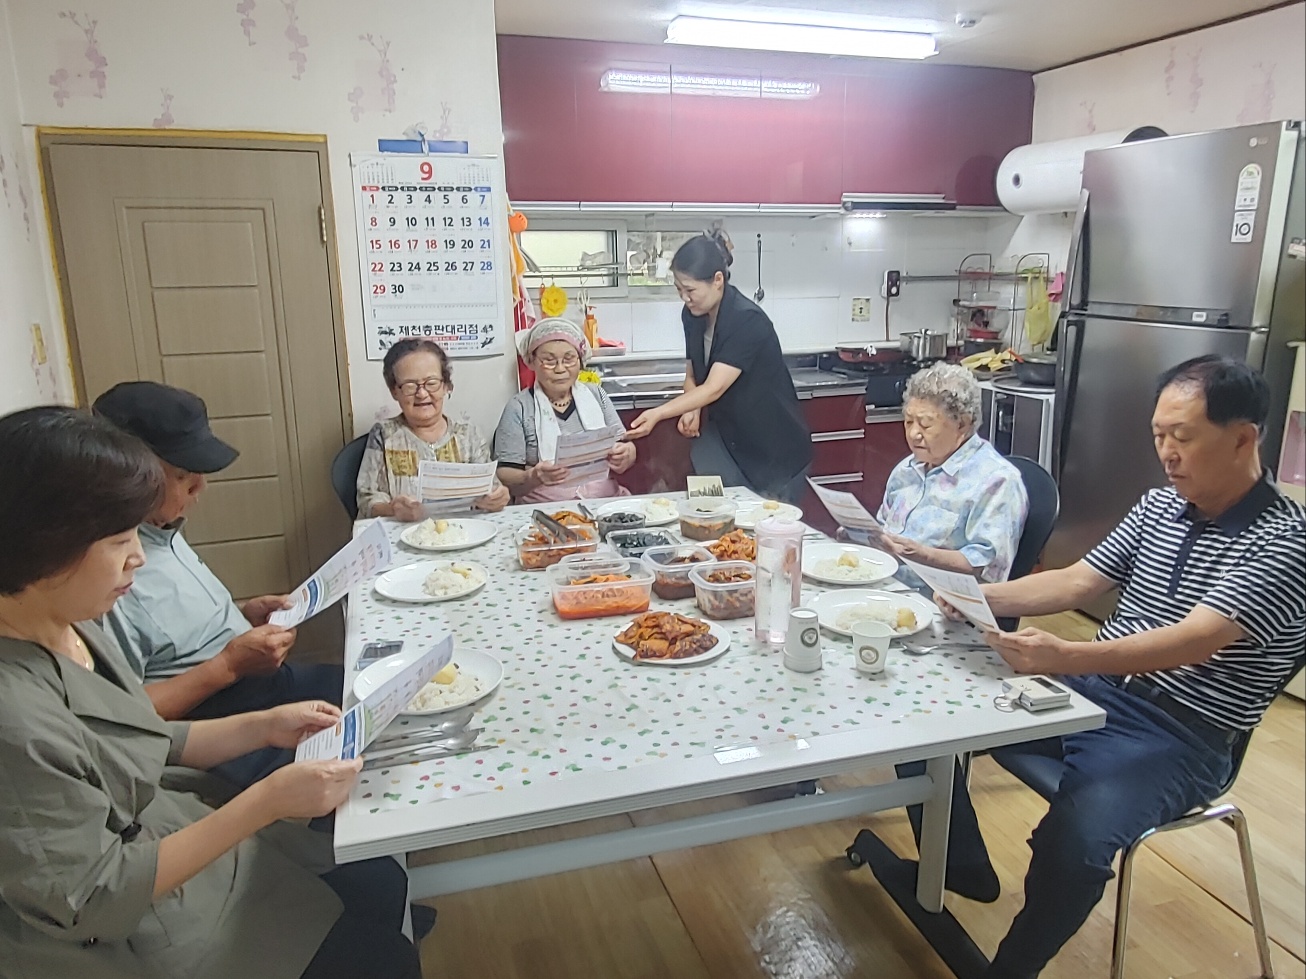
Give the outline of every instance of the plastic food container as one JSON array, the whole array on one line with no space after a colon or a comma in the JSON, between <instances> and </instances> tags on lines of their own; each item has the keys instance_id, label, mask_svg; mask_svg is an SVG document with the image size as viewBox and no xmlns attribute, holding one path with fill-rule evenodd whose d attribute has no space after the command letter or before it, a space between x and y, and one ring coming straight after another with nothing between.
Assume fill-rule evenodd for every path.
<instances>
[{"instance_id":1,"label":"plastic food container","mask_svg":"<svg viewBox=\"0 0 1306 979\"><path fill-rule=\"evenodd\" d=\"M524 570L541 570L557 563L565 557L575 554L597 552L599 545L597 531L591 526L579 526L574 529L582 536L581 540L554 543L549 540L540 529L532 524L518 529L514 536L519 562Z\"/></svg>"},{"instance_id":2,"label":"plastic food container","mask_svg":"<svg viewBox=\"0 0 1306 979\"><path fill-rule=\"evenodd\" d=\"M550 571L552 599L558 614L565 619L570 619L637 614L648 610L655 576L638 561L609 554L573 555L560 560Z\"/></svg>"},{"instance_id":3,"label":"plastic food container","mask_svg":"<svg viewBox=\"0 0 1306 979\"><path fill-rule=\"evenodd\" d=\"M607 543L621 555L625 557L637 558L642 556L649 548L672 545L679 542L669 531L658 529L639 529L637 530L616 530L607 535Z\"/></svg>"},{"instance_id":4,"label":"plastic food container","mask_svg":"<svg viewBox=\"0 0 1306 979\"><path fill-rule=\"evenodd\" d=\"M601 514L596 517L598 532L601 538L607 538L610 533L617 531L623 531L636 530L644 527L646 522L645 514L631 510Z\"/></svg>"},{"instance_id":5,"label":"plastic food container","mask_svg":"<svg viewBox=\"0 0 1306 979\"><path fill-rule=\"evenodd\" d=\"M705 547L691 544L679 544L667 546L649 548L642 557L643 566L654 575L653 591L660 599L673 600L694 597L694 586L689 576L691 568L715 562L715 558Z\"/></svg>"},{"instance_id":6,"label":"plastic food container","mask_svg":"<svg viewBox=\"0 0 1306 979\"><path fill-rule=\"evenodd\" d=\"M755 581L755 568L751 562L739 561L725 561L706 566L693 566L688 574L694 587L697 606L707 617L715 619L731 619L747 617L754 615Z\"/></svg>"},{"instance_id":7,"label":"plastic food container","mask_svg":"<svg viewBox=\"0 0 1306 979\"><path fill-rule=\"evenodd\" d=\"M735 515L738 507L735 501L721 498L697 497L677 502L680 534L689 540L714 540L735 529Z\"/></svg>"}]
</instances>

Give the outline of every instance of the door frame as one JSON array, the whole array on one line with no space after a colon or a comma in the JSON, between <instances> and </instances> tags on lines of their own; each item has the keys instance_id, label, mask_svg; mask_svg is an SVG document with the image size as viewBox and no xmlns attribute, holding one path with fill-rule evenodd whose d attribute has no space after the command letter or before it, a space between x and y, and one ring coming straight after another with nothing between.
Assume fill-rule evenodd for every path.
<instances>
[{"instance_id":1,"label":"door frame","mask_svg":"<svg viewBox=\"0 0 1306 979\"><path fill-rule=\"evenodd\" d=\"M54 275L61 307L61 328L67 349L75 403L86 407L88 399L80 364L81 359L62 243L62 234L52 196L53 176L47 147L58 144L216 149L286 150L292 142L297 150L314 152L317 158L325 226L327 264L341 414L342 445L353 433L353 411L349 383L349 366L346 341L335 210L326 135L265 132L96 128L37 126L36 131L37 152L40 165L40 191L50 234Z\"/></svg>"}]
</instances>

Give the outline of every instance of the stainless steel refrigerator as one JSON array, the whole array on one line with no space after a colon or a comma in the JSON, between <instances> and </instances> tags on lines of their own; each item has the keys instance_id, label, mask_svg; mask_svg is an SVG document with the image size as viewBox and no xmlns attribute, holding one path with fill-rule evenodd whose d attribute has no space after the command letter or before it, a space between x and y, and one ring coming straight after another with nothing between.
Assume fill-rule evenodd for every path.
<instances>
[{"instance_id":1,"label":"stainless steel refrigerator","mask_svg":"<svg viewBox=\"0 0 1306 979\"><path fill-rule=\"evenodd\" d=\"M1214 353L1241 359L1265 371L1274 396L1261 456L1268 466L1276 465L1293 364L1287 342L1304 338L1306 279L1303 169L1306 161L1301 122L1280 122L1128 143L1086 153L1081 197L1069 258L1065 307L1057 324L1058 369L1053 438L1053 467L1061 492L1060 519L1044 555L1050 568L1071 565L1108 534L1147 489L1166 484L1152 444L1150 424L1157 376L1169 367L1201 354ZM1085 611L1103 618L1115 606L1113 599Z\"/></svg>"}]
</instances>

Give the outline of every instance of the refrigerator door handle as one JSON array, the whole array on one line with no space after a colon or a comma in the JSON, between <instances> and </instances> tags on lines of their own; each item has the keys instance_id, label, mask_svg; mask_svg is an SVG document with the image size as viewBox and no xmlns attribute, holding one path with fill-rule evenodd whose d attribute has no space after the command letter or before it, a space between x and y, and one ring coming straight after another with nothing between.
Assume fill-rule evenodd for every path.
<instances>
[{"instance_id":1,"label":"refrigerator door handle","mask_svg":"<svg viewBox=\"0 0 1306 979\"><path fill-rule=\"evenodd\" d=\"M1078 377L1079 361L1082 350L1084 319L1063 315L1061 320L1056 373L1056 394L1053 407L1053 427L1051 443L1051 470L1055 480L1060 481L1064 462L1068 431L1071 423Z\"/></svg>"},{"instance_id":2,"label":"refrigerator door handle","mask_svg":"<svg viewBox=\"0 0 1306 979\"><path fill-rule=\"evenodd\" d=\"M1062 294L1062 310L1069 310L1073 308L1081 309L1085 308L1085 303L1075 304L1074 290L1077 285L1081 285L1080 294L1086 296L1088 288L1088 264L1090 247L1087 237L1089 229L1088 218L1089 192L1087 188L1081 189L1074 219L1065 269L1065 279Z\"/></svg>"}]
</instances>

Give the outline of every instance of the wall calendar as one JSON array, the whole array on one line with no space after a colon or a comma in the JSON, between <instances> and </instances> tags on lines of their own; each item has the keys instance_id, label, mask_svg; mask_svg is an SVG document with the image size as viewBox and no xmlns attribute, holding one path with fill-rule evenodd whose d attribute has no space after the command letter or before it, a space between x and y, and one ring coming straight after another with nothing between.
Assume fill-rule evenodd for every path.
<instances>
[{"instance_id":1,"label":"wall calendar","mask_svg":"<svg viewBox=\"0 0 1306 979\"><path fill-rule=\"evenodd\" d=\"M373 154L352 156L367 357L379 361L394 342L409 337L430 338L454 357L487 356L503 352L507 333L505 302L507 283L500 261L506 228L500 172L495 158L448 155Z\"/></svg>"}]
</instances>

